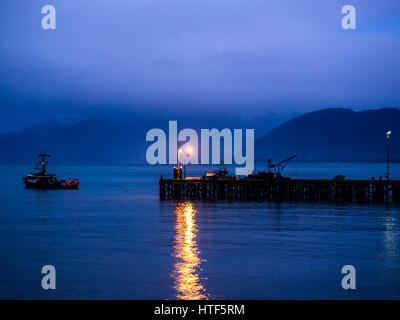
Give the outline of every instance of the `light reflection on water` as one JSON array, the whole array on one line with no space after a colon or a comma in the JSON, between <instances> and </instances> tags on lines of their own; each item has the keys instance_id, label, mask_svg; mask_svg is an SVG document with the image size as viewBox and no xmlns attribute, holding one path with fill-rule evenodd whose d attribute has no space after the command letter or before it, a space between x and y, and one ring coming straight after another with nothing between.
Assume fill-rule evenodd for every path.
<instances>
[{"instance_id":1,"label":"light reflection on water","mask_svg":"<svg viewBox=\"0 0 400 320\"><path fill-rule=\"evenodd\" d=\"M395 216L392 215L392 212L388 211L384 220L384 232L383 230L384 238L384 243L386 251L386 257L390 259L395 258L396 258L398 254L397 250L398 246L397 235L398 237L398 222Z\"/></svg>"},{"instance_id":2,"label":"light reflection on water","mask_svg":"<svg viewBox=\"0 0 400 320\"><path fill-rule=\"evenodd\" d=\"M199 250L197 246L196 237L197 232L196 219L196 209L193 204L189 202L178 203L175 208L176 221L175 226L176 237L175 237L174 256L176 259L172 276L174 279L174 288L176 291L176 298L184 300L196 300L207 299L206 291L199 274L201 263L206 260L201 259Z\"/></svg>"}]
</instances>

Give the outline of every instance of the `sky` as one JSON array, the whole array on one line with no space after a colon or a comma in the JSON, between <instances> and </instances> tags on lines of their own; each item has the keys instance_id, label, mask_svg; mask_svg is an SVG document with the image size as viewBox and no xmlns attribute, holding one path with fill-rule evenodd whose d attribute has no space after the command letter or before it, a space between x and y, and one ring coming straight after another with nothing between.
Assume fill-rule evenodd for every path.
<instances>
[{"instance_id":1,"label":"sky","mask_svg":"<svg viewBox=\"0 0 400 320\"><path fill-rule=\"evenodd\" d=\"M228 0L32 0L1 1L0 8L0 133L14 130L48 118L77 119L104 112L115 112L126 109L156 117L161 115L173 117L177 114L222 116L227 115L246 118L266 116L272 114L286 117L328 107L347 107L358 110L400 106L400 2L396 0ZM341 25L342 16L341 9L346 4L353 4L357 11L357 30L344 30ZM41 7L50 4L56 8L57 30L43 30Z\"/></svg>"}]
</instances>

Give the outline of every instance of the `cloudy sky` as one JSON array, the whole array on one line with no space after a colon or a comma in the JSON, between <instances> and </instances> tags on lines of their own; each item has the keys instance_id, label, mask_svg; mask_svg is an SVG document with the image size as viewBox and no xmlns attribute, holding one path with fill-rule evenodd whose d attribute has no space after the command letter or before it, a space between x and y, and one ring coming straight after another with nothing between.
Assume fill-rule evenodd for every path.
<instances>
[{"instance_id":1,"label":"cloudy sky","mask_svg":"<svg viewBox=\"0 0 400 320\"><path fill-rule=\"evenodd\" d=\"M0 132L11 130L48 117L81 117L96 112L125 109L156 114L173 114L184 110L188 114L194 113L234 114L244 117L264 115L301 113L326 107L340 106L361 109L400 106L400 2L396 0L211 0L17 0L2 1L0 11ZM57 11L57 29L49 31L41 30L41 7L47 4L54 5ZM355 5L357 12L357 30L343 30L341 26L341 8L346 4Z\"/></svg>"}]
</instances>

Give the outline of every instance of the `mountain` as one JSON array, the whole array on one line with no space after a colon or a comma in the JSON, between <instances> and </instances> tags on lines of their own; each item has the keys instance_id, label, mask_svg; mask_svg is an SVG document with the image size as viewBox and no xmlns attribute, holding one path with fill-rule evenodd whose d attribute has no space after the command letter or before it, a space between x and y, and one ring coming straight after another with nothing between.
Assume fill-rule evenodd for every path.
<instances>
[{"instance_id":1,"label":"mountain","mask_svg":"<svg viewBox=\"0 0 400 320\"><path fill-rule=\"evenodd\" d=\"M151 127L139 119L128 117L118 117L106 116L92 118L70 125L56 121L47 121L21 131L0 136L0 147L2 151L0 158L0 163L22 164L34 162L38 153L50 153L52 157L51 162L58 163L99 164L108 163L126 163L145 162L145 134Z\"/></svg>"},{"instance_id":2,"label":"mountain","mask_svg":"<svg viewBox=\"0 0 400 320\"><path fill-rule=\"evenodd\" d=\"M391 159L400 159L400 109L385 109L357 112L347 109L339 108L321 110L305 114L290 121L280 124L282 119L271 117L244 120L232 117L188 117L178 119L178 129L192 128L199 132L199 128L255 128L260 138L255 142L256 160L269 158L277 160L286 158L297 153L299 160L314 161L363 161L386 160L386 145L385 132L389 130L393 131L391 141ZM34 163L38 153L51 153L52 163L85 164L122 164L145 163L146 148L151 144L145 141L146 132L153 128L162 128L168 136L168 117L160 117L128 113L115 115L101 115L77 122L69 122L50 120L15 133L11 133L0 136L0 163L17 164ZM277 122L277 127L264 136L260 133L266 133Z\"/></svg>"},{"instance_id":3,"label":"mountain","mask_svg":"<svg viewBox=\"0 0 400 320\"><path fill-rule=\"evenodd\" d=\"M339 108L331 108L305 114L290 121L283 123L258 140L255 145L256 159L283 159L294 154L298 155L299 160L312 161L373 161L386 159L386 131L390 129L393 133L390 140L391 146L391 159L400 159L400 110L392 108L356 112L349 109Z\"/></svg>"},{"instance_id":4,"label":"mountain","mask_svg":"<svg viewBox=\"0 0 400 320\"><path fill-rule=\"evenodd\" d=\"M63 121L50 120L36 125L15 133L11 133L0 136L0 163L7 164L28 164L36 161L37 153L48 153L52 155L51 163L82 164L122 164L145 163L146 149L151 143L145 141L147 131L153 128L161 128L168 136L168 120L178 120L178 129L192 128L198 131L202 128L256 128L256 132L264 134L268 129L283 121L280 117L272 115L262 118L245 120L229 116L223 117L209 115L192 117L159 116L133 113L128 112L111 115L98 115L83 121L71 123Z\"/></svg>"}]
</instances>

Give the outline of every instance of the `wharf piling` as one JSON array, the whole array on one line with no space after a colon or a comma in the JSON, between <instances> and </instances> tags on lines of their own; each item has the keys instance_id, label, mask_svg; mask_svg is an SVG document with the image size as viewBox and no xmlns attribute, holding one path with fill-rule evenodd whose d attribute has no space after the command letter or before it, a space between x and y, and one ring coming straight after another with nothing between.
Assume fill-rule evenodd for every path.
<instances>
[{"instance_id":1,"label":"wharf piling","mask_svg":"<svg viewBox=\"0 0 400 320\"><path fill-rule=\"evenodd\" d=\"M342 181L315 179L286 179L282 180L252 179L207 179L203 178L193 179L164 179L162 176L159 182L160 194L160 199L169 199L178 200L183 199L257 201L324 201L349 202L392 202L396 203L400 202L400 180L346 180Z\"/></svg>"}]
</instances>

